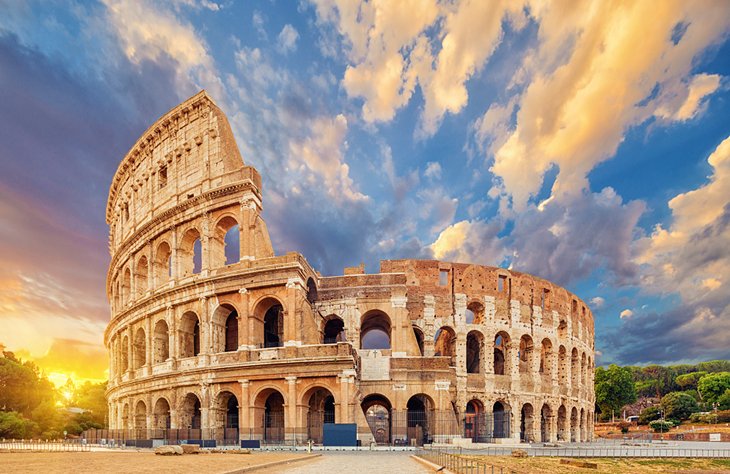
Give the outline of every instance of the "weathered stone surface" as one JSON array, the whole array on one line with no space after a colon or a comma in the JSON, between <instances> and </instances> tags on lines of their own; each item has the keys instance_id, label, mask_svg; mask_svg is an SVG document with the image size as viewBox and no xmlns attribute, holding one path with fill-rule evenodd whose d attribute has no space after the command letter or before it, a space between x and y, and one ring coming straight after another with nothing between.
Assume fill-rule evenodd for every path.
<instances>
[{"instance_id":1,"label":"weathered stone surface","mask_svg":"<svg viewBox=\"0 0 730 474\"><path fill-rule=\"evenodd\" d=\"M180 446L174 445L166 445L157 447L154 451L156 455L183 455L183 450Z\"/></svg>"},{"instance_id":2,"label":"weathered stone surface","mask_svg":"<svg viewBox=\"0 0 730 474\"><path fill-rule=\"evenodd\" d=\"M104 337L110 355L109 406L110 429L199 429L191 439L235 438L235 430L224 432L236 420L242 438L321 442L322 430L316 420L334 419L339 423L356 423L362 446L374 439L402 444L463 436L472 441L498 436L535 441L586 440L592 438L594 341L593 316L584 301L548 280L502 268L427 260L383 260L378 274L366 274L363 265L347 269L342 276L322 276L297 252L275 255L263 216L262 178L254 168L243 163L225 115L203 91L168 112L144 133L121 162L111 185L107 207L111 260L106 281L112 316ZM379 410L389 412L391 424L372 432L365 414ZM386 347L376 352L362 348L375 334ZM469 429L439 432L440 427L471 425ZM264 427L264 412L269 413L269 424ZM409 425L407 416L421 421Z\"/></svg>"},{"instance_id":3,"label":"weathered stone surface","mask_svg":"<svg viewBox=\"0 0 730 474\"><path fill-rule=\"evenodd\" d=\"M194 444L183 444L179 446L181 447L184 454L199 454L200 452L200 445Z\"/></svg>"},{"instance_id":4,"label":"weathered stone surface","mask_svg":"<svg viewBox=\"0 0 730 474\"><path fill-rule=\"evenodd\" d=\"M528 455L527 451L520 449L516 449L512 450L511 455L513 457L520 458L524 458L528 457Z\"/></svg>"}]
</instances>

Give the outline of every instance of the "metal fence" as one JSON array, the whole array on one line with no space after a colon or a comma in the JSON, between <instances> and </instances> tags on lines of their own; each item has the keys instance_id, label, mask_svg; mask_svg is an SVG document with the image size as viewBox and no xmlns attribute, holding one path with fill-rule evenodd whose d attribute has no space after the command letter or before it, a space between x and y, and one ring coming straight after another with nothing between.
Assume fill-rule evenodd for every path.
<instances>
[{"instance_id":1,"label":"metal fence","mask_svg":"<svg viewBox=\"0 0 730 474\"><path fill-rule=\"evenodd\" d=\"M418 451L416 455L452 472L460 474L513 474L519 472L514 470L493 465L484 460L472 458L443 450L426 449Z\"/></svg>"},{"instance_id":2,"label":"metal fence","mask_svg":"<svg viewBox=\"0 0 730 474\"><path fill-rule=\"evenodd\" d=\"M669 447L653 446L649 445L643 446L603 446L585 445L576 447L561 447L557 448L528 446L521 446L517 449L525 451L529 457L601 458L730 458L730 449L718 448ZM472 450L453 448L440 448L438 449L451 454L466 454L477 456L511 456L514 447L495 447Z\"/></svg>"},{"instance_id":3,"label":"metal fence","mask_svg":"<svg viewBox=\"0 0 730 474\"><path fill-rule=\"evenodd\" d=\"M0 451L12 451L49 452L86 452L90 451L90 446L80 439L76 440L35 440L31 439L27 440L23 439L19 440L13 439L2 439L0 442Z\"/></svg>"}]
</instances>

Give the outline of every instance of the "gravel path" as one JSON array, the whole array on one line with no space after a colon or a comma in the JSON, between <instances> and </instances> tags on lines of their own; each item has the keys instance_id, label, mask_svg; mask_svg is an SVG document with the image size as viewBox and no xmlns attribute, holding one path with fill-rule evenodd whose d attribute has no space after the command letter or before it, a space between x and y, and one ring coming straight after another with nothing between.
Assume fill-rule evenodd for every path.
<instances>
[{"instance_id":1,"label":"gravel path","mask_svg":"<svg viewBox=\"0 0 730 474\"><path fill-rule=\"evenodd\" d=\"M383 452L361 451L359 452L324 452L321 458L311 461L304 461L300 464L296 464L280 470L273 469L268 472L277 473L317 474L336 473L358 474L371 473L402 474L424 474L434 472L411 458L411 452Z\"/></svg>"}]
</instances>

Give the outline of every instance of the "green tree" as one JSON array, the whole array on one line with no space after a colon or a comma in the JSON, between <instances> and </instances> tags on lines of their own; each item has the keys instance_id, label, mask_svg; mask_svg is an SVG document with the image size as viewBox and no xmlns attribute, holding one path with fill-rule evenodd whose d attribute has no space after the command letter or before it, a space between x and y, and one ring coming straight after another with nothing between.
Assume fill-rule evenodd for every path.
<instances>
[{"instance_id":1,"label":"green tree","mask_svg":"<svg viewBox=\"0 0 730 474\"><path fill-rule=\"evenodd\" d=\"M698 412L698 406L696 401L692 396L682 392L671 392L663 397L661 401L661 407L664 411L664 416L668 419L685 420L693 413Z\"/></svg>"},{"instance_id":2,"label":"green tree","mask_svg":"<svg viewBox=\"0 0 730 474\"><path fill-rule=\"evenodd\" d=\"M677 376L675 380L676 385L684 391L689 390L696 390L699 379L705 375L707 375L707 372L701 371L699 372L694 372L681 375Z\"/></svg>"},{"instance_id":3,"label":"green tree","mask_svg":"<svg viewBox=\"0 0 730 474\"><path fill-rule=\"evenodd\" d=\"M645 409L640 412L638 423L644 425L649 423L649 422L657 420L661 418L660 410L658 406L653 406L645 408Z\"/></svg>"},{"instance_id":4,"label":"green tree","mask_svg":"<svg viewBox=\"0 0 730 474\"><path fill-rule=\"evenodd\" d=\"M87 382L76 389L75 396L75 406L87 410L86 415L90 422L100 425L99 428L106 426L106 421L108 409L107 401L105 395L107 383L106 382L94 384Z\"/></svg>"},{"instance_id":5,"label":"green tree","mask_svg":"<svg viewBox=\"0 0 730 474\"><path fill-rule=\"evenodd\" d=\"M730 389L730 372L720 372L718 373L713 373L703 376L698 382L698 390L702 396L703 400L708 403L715 403L724 394L727 389Z\"/></svg>"},{"instance_id":6,"label":"green tree","mask_svg":"<svg viewBox=\"0 0 730 474\"><path fill-rule=\"evenodd\" d=\"M722 396L719 397L717 401L719 410L730 410L730 389L727 389Z\"/></svg>"},{"instance_id":7,"label":"green tree","mask_svg":"<svg viewBox=\"0 0 730 474\"><path fill-rule=\"evenodd\" d=\"M637 397L631 369L627 368L623 368L616 365L610 365L608 369L598 368L595 374L595 386L596 402L603 413L609 414L619 412L623 406L635 402Z\"/></svg>"},{"instance_id":8,"label":"green tree","mask_svg":"<svg viewBox=\"0 0 730 474\"><path fill-rule=\"evenodd\" d=\"M25 418L22 414L12 411L0 411L0 438L4 438L19 439L32 437L37 430L37 425L30 420Z\"/></svg>"}]
</instances>

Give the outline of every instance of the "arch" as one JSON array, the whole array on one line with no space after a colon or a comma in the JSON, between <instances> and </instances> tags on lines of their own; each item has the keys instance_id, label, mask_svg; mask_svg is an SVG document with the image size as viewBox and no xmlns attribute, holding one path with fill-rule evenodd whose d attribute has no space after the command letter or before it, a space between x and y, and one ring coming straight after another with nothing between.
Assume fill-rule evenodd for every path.
<instances>
[{"instance_id":1,"label":"arch","mask_svg":"<svg viewBox=\"0 0 730 474\"><path fill-rule=\"evenodd\" d=\"M319 386L312 386L304 394L302 398L303 403L307 408L307 434L309 439L318 444L322 443L323 439L323 425L327 423L335 423L335 401L334 396L331 391L326 388Z\"/></svg>"},{"instance_id":2,"label":"arch","mask_svg":"<svg viewBox=\"0 0 730 474\"><path fill-rule=\"evenodd\" d=\"M344 321L338 316L333 314L328 316L325 319L325 323L323 328L322 341L323 344L333 344L346 341L344 330Z\"/></svg>"},{"instance_id":3,"label":"arch","mask_svg":"<svg viewBox=\"0 0 730 474\"><path fill-rule=\"evenodd\" d=\"M391 349L391 320L387 314L378 310L373 310L365 313L361 318L360 331L360 349Z\"/></svg>"},{"instance_id":4,"label":"arch","mask_svg":"<svg viewBox=\"0 0 730 474\"><path fill-rule=\"evenodd\" d=\"M544 338L541 343L540 363L539 368L539 373L543 376L550 378L552 375L552 343L549 338Z\"/></svg>"},{"instance_id":5,"label":"arch","mask_svg":"<svg viewBox=\"0 0 730 474\"><path fill-rule=\"evenodd\" d=\"M113 298L112 296L115 311L119 311L120 309L120 285L118 276L116 276L114 281L112 285L112 290Z\"/></svg>"},{"instance_id":6,"label":"arch","mask_svg":"<svg viewBox=\"0 0 730 474\"><path fill-rule=\"evenodd\" d=\"M485 312L484 305L478 301L472 301L467 305L466 314L465 318L466 324L484 324L484 314Z\"/></svg>"},{"instance_id":7,"label":"arch","mask_svg":"<svg viewBox=\"0 0 730 474\"><path fill-rule=\"evenodd\" d=\"M502 330L495 335L494 344L494 375L504 375L509 373L510 363L508 356L510 344L510 335Z\"/></svg>"},{"instance_id":8,"label":"arch","mask_svg":"<svg viewBox=\"0 0 730 474\"><path fill-rule=\"evenodd\" d=\"M160 319L155 324L153 334L153 363L157 364L166 361L169 357L169 331L167 323L164 319Z\"/></svg>"},{"instance_id":9,"label":"arch","mask_svg":"<svg viewBox=\"0 0 730 474\"><path fill-rule=\"evenodd\" d=\"M465 415L464 434L465 438L470 438L474 442L486 442L491 435L492 427L488 425L485 411L483 403L477 399L473 399L468 401L465 408Z\"/></svg>"},{"instance_id":10,"label":"arch","mask_svg":"<svg viewBox=\"0 0 730 474\"><path fill-rule=\"evenodd\" d=\"M240 228L237 220L233 217L229 215L225 215L218 220L214 228L213 237L209 239L211 260L212 268L216 268L240 262Z\"/></svg>"},{"instance_id":11,"label":"arch","mask_svg":"<svg viewBox=\"0 0 730 474\"><path fill-rule=\"evenodd\" d=\"M558 338L563 339L567 338L568 334L568 326L567 321L564 316L561 315L559 320L558 331Z\"/></svg>"},{"instance_id":12,"label":"arch","mask_svg":"<svg viewBox=\"0 0 730 474\"><path fill-rule=\"evenodd\" d=\"M520 427L520 437L521 441L530 443L534 441L534 437L533 433L534 427L534 411L533 406L529 403L524 403L521 410Z\"/></svg>"},{"instance_id":13,"label":"arch","mask_svg":"<svg viewBox=\"0 0 730 474\"><path fill-rule=\"evenodd\" d=\"M139 259L135 268L135 285L138 299L144 297L148 289L148 278L149 268L147 256L142 255Z\"/></svg>"},{"instance_id":14,"label":"arch","mask_svg":"<svg viewBox=\"0 0 730 474\"><path fill-rule=\"evenodd\" d=\"M571 352L571 387L577 388L579 383L579 378L580 364L578 352L576 348L574 347Z\"/></svg>"},{"instance_id":15,"label":"arch","mask_svg":"<svg viewBox=\"0 0 730 474\"><path fill-rule=\"evenodd\" d=\"M578 429L579 425L578 416L578 411L576 407L571 408L570 427L570 442L575 442L579 439Z\"/></svg>"},{"instance_id":16,"label":"arch","mask_svg":"<svg viewBox=\"0 0 730 474\"><path fill-rule=\"evenodd\" d=\"M483 360L484 356L484 338L482 333L478 331L472 330L467 334L466 353L466 365L467 373L483 373L484 369L484 364Z\"/></svg>"},{"instance_id":17,"label":"arch","mask_svg":"<svg viewBox=\"0 0 730 474\"><path fill-rule=\"evenodd\" d=\"M284 440L285 423L284 408L285 400L283 394L275 388L267 387L260 390L254 399L254 405L257 412L260 416L263 441L267 443L278 443Z\"/></svg>"},{"instance_id":18,"label":"arch","mask_svg":"<svg viewBox=\"0 0 730 474\"><path fill-rule=\"evenodd\" d=\"M180 422L179 426L182 428L197 430L201 429L201 402L199 397L195 393L189 392L183 398L180 407ZM201 439L199 438L191 438L194 439Z\"/></svg>"},{"instance_id":19,"label":"arch","mask_svg":"<svg viewBox=\"0 0 730 474\"><path fill-rule=\"evenodd\" d=\"M546 403L544 403L541 409L540 424L540 441L544 443L551 441L550 436L550 427L552 416L552 410L550 406Z\"/></svg>"},{"instance_id":20,"label":"arch","mask_svg":"<svg viewBox=\"0 0 730 474\"><path fill-rule=\"evenodd\" d=\"M493 423L493 438L510 438L510 418L509 407L502 401L496 401L492 407Z\"/></svg>"},{"instance_id":21,"label":"arch","mask_svg":"<svg viewBox=\"0 0 730 474\"><path fill-rule=\"evenodd\" d=\"M235 307L229 303L224 303L217 307L212 316L214 332L213 337L213 353L237 351L239 346L238 335L238 313Z\"/></svg>"},{"instance_id":22,"label":"arch","mask_svg":"<svg viewBox=\"0 0 730 474\"><path fill-rule=\"evenodd\" d=\"M557 426L558 430L557 439L559 441L565 441L569 440L569 436L567 422L567 411L565 406L561 404L558 410L558 415Z\"/></svg>"},{"instance_id":23,"label":"arch","mask_svg":"<svg viewBox=\"0 0 730 474\"><path fill-rule=\"evenodd\" d=\"M587 361L586 354L584 351L581 355L581 363L580 382L583 386L587 384L587 378L586 380L587 372Z\"/></svg>"},{"instance_id":24,"label":"arch","mask_svg":"<svg viewBox=\"0 0 730 474\"><path fill-rule=\"evenodd\" d=\"M146 364L146 341L145 332L143 328L138 328L135 334L133 348L133 357L132 361L134 370L138 369L142 367Z\"/></svg>"},{"instance_id":25,"label":"arch","mask_svg":"<svg viewBox=\"0 0 730 474\"><path fill-rule=\"evenodd\" d=\"M239 401L235 394L228 390L222 390L216 395L215 402L215 417L214 426L218 439L229 440L239 440Z\"/></svg>"},{"instance_id":26,"label":"arch","mask_svg":"<svg viewBox=\"0 0 730 474\"><path fill-rule=\"evenodd\" d=\"M124 269L123 274L121 294L122 306L126 306L132 301L131 294L131 271L129 267Z\"/></svg>"},{"instance_id":27,"label":"arch","mask_svg":"<svg viewBox=\"0 0 730 474\"><path fill-rule=\"evenodd\" d=\"M135 404L134 425L134 430L147 430L147 408L145 403L141 399ZM144 434L142 439L146 439L146 434Z\"/></svg>"},{"instance_id":28,"label":"arch","mask_svg":"<svg viewBox=\"0 0 730 474\"><path fill-rule=\"evenodd\" d=\"M524 335L520 338L519 355L518 353L519 361L519 374L527 374L531 372L534 350L534 344L532 338L528 335Z\"/></svg>"},{"instance_id":29,"label":"arch","mask_svg":"<svg viewBox=\"0 0 730 474\"><path fill-rule=\"evenodd\" d=\"M376 443L381 444L390 444L391 440L391 412L392 406L388 398L380 394L370 394L364 398L361 403L361 407Z\"/></svg>"},{"instance_id":30,"label":"arch","mask_svg":"<svg viewBox=\"0 0 730 474\"><path fill-rule=\"evenodd\" d=\"M579 421L580 424L579 429L579 441L581 442L585 442L587 438L586 433L587 435L586 424L586 413L584 408L580 408Z\"/></svg>"},{"instance_id":31,"label":"arch","mask_svg":"<svg viewBox=\"0 0 730 474\"><path fill-rule=\"evenodd\" d=\"M284 339L284 335L283 331L284 325L284 307L280 300L272 296L265 296L257 302L253 313L257 323L254 327L254 332L251 336L251 341L259 347L279 347L283 345Z\"/></svg>"},{"instance_id":32,"label":"arch","mask_svg":"<svg viewBox=\"0 0 730 474\"><path fill-rule=\"evenodd\" d=\"M318 298L318 291L314 279L311 277L307 279L306 287L307 285L307 299L310 304L314 304Z\"/></svg>"},{"instance_id":33,"label":"arch","mask_svg":"<svg viewBox=\"0 0 730 474\"><path fill-rule=\"evenodd\" d=\"M179 353L181 358L197 356L200 352L200 334L200 322L196 313L192 311L186 311L181 317L179 333L180 337L180 342Z\"/></svg>"},{"instance_id":34,"label":"arch","mask_svg":"<svg viewBox=\"0 0 730 474\"><path fill-rule=\"evenodd\" d=\"M178 253L179 257L178 261L180 266L179 273L180 277L186 277L200 273L202 266L202 254L201 233L195 228L190 228L184 233L180 243L180 247Z\"/></svg>"},{"instance_id":35,"label":"arch","mask_svg":"<svg viewBox=\"0 0 730 474\"><path fill-rule=\"evenodd\" d=\"M435 405L431 397L425 394L421 393L410 397L406 405L407 411L406 422L407 420L407 438L409 441L414 440L417 445L422 445L431 441L431 434L432 414Z\"/></svg>"},{"instance_id":36,"label":"arch","mask_svg":"<svg viewBox=\"0 0 730 474\"><path fill-rule=\"evenodd\" d=\"M126 373L129 369L129 338L125 335L122 339L122 343L120 351L121 353L121 373Z\"/></svg>"},{"instance_id":37,"label":"arch","mask_svg":"<svg viewBox=\"0 0 730 474\"><path fill-rule=\"evenodd\" d=\"M171 414L170 405L167 399L163 397L159 397L154 406L152 424L153 428L160 430L170 429L171 425L170 412Z\"/></svg>"},{"instance_id":38,"label":"arch","mask_svg":"<svg viewBox=\"0 0 730 474\"><path fill-rule=\"evenodd\" d=\"M452 366L456 353L456 333L450 326L443 326L437 330L434 336L434 346L435 356L452 357Z\"/></svg>"},{"instance_id":39,"label":"arch","mask_svg":"<svg viewBox=\"0 0 730 474\"><path fill-rule=\"evenodd\" d=\"M418 355L423 356L424 354L424 340L425 338L422 330L418 327L414 325L413 326L414 337L415 337L419 352Z\"/></svg>"},{"instance_id":40,"label":"arch","mask_svg":"<svg viewBox=\"0 0 730 474\"><path fill-rule=\"evenodd\" d=\"M172 253L171 248L168 242L164 241L157 246L154 257L153 272L155 281L154 283L156 287L158 287L169 281L172 275Z\"/></svg>"},{"instance_id":41,"label":"arch","mask_svg":"<svg viewBox=\"0 0 730 474\"><path fill-rule=\"evenodd\" d=\"M130 408L129 403L124 403L122 410L122 420L121 418L122 425L122 429L130 429L130 425L131 421L130 416Z\"/></svg>"}]
</instances>

